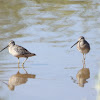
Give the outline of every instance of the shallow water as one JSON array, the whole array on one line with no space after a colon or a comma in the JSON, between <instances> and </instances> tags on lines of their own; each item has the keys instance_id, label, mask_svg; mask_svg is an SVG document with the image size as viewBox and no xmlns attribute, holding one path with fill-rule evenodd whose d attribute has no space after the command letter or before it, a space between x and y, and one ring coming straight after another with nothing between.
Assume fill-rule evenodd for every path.
<instances>
[{"instance_id":1,"label":"shallow water","mask_svg":"<svg viewBox=\"0 0 100 100\"><path fill-rule=\"evenodd\" d=\"M0 62L0 100L27 100L27 99L31 100L35 99L36 100L67 100L65 99L74 100L96 100L97 92L95 88L95 85L98 80L97 76L98 74L98 70L100 67L99 57L100 55L99 51L100 49L100 28L99 30L100 22L100 17L99 19L100 14L99 9L100 11L100 2L95 0L66 0L19 0L21 1L13 0L1 0L0 3L0 50L8 44L10 40L14 40L17 44L22 46L26 48L31 52L35 53L37 56L29 58L24 65L25 69L23 69L21 65L25 58L20 58L20 69L18 69L18 65L17 63L18 59L9 54L7 49L2 52L1 51ZM80 36L84 36L90 44L91 48L90 52L86 56L86 66L87 70L85 72L87 76L79 78L79 71L83 69L82 60L82 54L75 48L77 47L70 48L77 40ZM82 85L78 84L82 82ZM90 78L89 76L90 73Z\"/></svg>"}]
</instances>

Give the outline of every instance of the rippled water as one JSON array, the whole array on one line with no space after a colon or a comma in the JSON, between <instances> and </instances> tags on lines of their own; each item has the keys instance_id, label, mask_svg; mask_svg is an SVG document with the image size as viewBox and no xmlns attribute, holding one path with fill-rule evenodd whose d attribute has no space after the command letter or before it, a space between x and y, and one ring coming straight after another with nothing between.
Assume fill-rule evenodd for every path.
<instances>
[{"instance_id":1,"label":"rippled water","mask_svg":"<svg viewBox=\"0 0 100 100\"><path fill-rule=\"evenodd\" d=\"M31 52L35 53L37 56L28 59L25 64L25 71L21 65L25 58L20 59L20 68L18 72L18 65L17 63L18 59L9 54L8 50L4 50L1 54L0 59L0 100L27 100L27 99L31 100L35 99L36 100L67 100L65 99L74 100L96 100L97 92L95 88L95 85L97 81L98 70L100 67L100 52L99 54L100 47L99 42L100 44L100 28L99 30L100 22L100 1L98 0L19 0L21 1L13 0L0 0L0 50L8 44L10 40L14 40L17 44L25 47ZM72 49L70 48L77 40L80 36L84 36L90 44L91 48L90 52L86 55L86 69L82 69L83 65L82 64L82 55L74 46Z\"/></svg>"}]
</instances>

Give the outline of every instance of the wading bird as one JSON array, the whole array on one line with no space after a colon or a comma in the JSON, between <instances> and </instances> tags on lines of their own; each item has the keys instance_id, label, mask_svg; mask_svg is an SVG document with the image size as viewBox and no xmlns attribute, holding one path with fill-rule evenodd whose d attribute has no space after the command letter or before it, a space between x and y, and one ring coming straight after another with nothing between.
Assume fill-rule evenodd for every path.
<instances>
[{"instance_id":1,"label":"wading bird","mask_svg":"<svg viewBox=\"0 0 100 100\"><path fill-rule=\"evenodd\" d=\"M80 36L78 40L71 48L75 45L77 44L77 48L83 55L83 59L85 64L85 62L86 55L90 50L90 46L88 42L87 42L83 36Z\"/></svg>"},{"instance_id":2,"label":"wading bird","mask_svg":"<svg viewBox=\"0 0 100 100\"><path fill-rule=\"evenodd\" d=\"M12 39L7 46L0 51L0 52L7 48L8 48L9 52L9 53L18 58L18 66L19 64L19 58L22 57L26 58L22 65L23 66L26 61L28 58L28 57L35 56L37 55L33 53L30 53L28 50L21 46L15 44L15 43Z\"/></svg>"}]
</instances>

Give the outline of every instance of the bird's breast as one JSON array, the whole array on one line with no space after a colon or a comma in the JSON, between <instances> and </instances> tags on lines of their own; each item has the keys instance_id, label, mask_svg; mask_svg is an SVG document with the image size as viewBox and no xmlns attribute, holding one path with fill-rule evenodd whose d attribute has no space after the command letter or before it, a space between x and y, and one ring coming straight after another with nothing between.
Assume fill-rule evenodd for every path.
<instances>
[{"instance_id":1,"label":"bird's breast","mask_svg":"<svg viewBox=\"0 0 100 100\"><path fill-rule=\"evenodd\" d=\"M83 44L79 42L77 45L77 48L81 53L86 54L90 51L90 46L87 44Z\"/></svg>"},{"instance_id":2,"label":"bird's breast","mask_svg":"<svg viewBox=\"0 0 100 100\"><path fill-rule=\"evenodd\" d=\"M14 46L12 46L8 48L10 54L14 55L12 56L17 56L18 54L18 52L16 51Z\"/></svg>"}]
</instances>

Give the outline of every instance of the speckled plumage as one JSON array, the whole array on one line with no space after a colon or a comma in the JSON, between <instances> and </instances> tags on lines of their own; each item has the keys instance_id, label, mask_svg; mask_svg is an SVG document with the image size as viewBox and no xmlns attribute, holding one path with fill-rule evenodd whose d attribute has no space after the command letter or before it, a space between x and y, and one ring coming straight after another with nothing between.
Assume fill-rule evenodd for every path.
<instances>
[{"instance_id":1,"label":"speckled plumage","mask_svg":"<svg viewBox=\"0 0 100 100\"><path fill-rule=\"evenodd\" d=\"M81 36L78 40L79 42L77 44L77 48L81 53L86 54L90 51L90 47L89 43L85 40L85 38Z\"/></svg>"},{"instance_id":2,"label":"speckled plumage","mask_svg":"<svg viewBox=\"0 0 100 100\"><path fill-rule=\"evenodd\" d=\"M8 45L8 46L7 45L4 49L3 48L0 52L7 48L8 47L9 53L18 58L18 64L19 62L19 58L22 57L26 58L27 59L23 62L23 66L25 62L28 58L29 57L37 55L28 51L28 50L21 46L14 44L16 43L12 40L11 40Z\"/></svg>"},{"instance_id":3,"label":"speckled plumage","mask_svg":"<svg viewBox=\"0 0 100 100\"><path fill-rule=\"evenodd\" d=\"M85 55L90 51L90 46L88 42L87 42L83 36L80 36L78 40L71 48L75 45L77 44L77 49L83 54L83 58L82 62L83 60L83 68L85 64L85 57L87 56L84 56Z\"/></svg>"}]
</instances>

